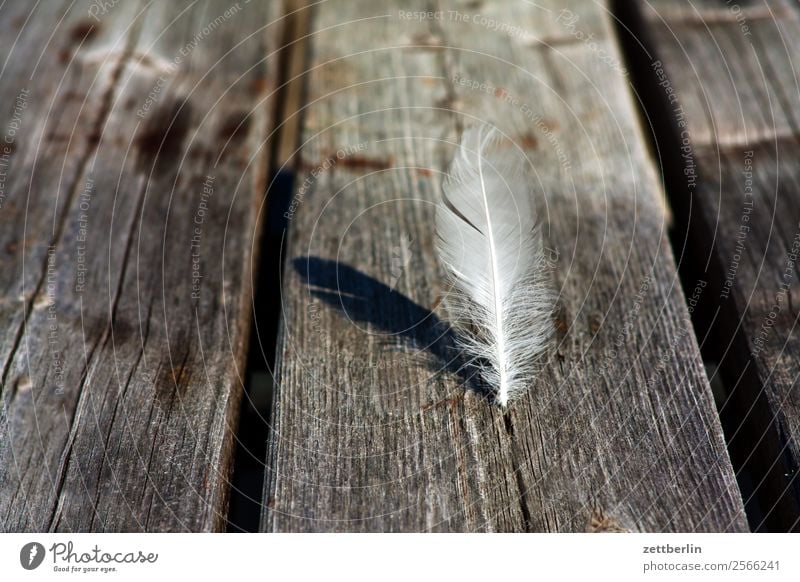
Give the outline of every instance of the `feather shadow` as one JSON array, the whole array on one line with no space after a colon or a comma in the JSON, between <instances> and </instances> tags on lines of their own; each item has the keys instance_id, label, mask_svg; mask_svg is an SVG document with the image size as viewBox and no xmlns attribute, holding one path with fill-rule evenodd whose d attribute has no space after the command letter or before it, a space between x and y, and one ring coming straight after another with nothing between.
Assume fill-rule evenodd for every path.
<instances>
[{"instance_id":1,"label":"feather shadow","mask_svg":"<svg viewBox=\"0 0 800 582\"><path fill-rule=\"evenodd\" d=\"M491 397L491 392L481 381L476 367L466 360L456 346L454 330L431 311L376 279L340 262L312 256L295 258L292 262L293 267L307 286L312 296L341 311L354 321L368 324L392 336L401 337L416 349L426 351L435 356L441 369L457 375L467 387L486 397Z\"/></svg>"}]
</instances>

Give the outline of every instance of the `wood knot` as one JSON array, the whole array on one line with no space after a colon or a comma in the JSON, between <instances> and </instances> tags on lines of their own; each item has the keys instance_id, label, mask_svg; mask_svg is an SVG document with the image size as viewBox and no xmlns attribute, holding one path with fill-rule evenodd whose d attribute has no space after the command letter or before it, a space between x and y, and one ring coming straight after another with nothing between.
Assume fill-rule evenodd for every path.
<instances>
[{"instance_id":1,"label":"wood knot","mask_svg":"<svg viewBox=\"0 0 800 582\"><path fill-rule=\"evenodd\" d=\"M435 104L436 107L442 109L455 111L459 111L464 109L463 101L453 96L448 95L443 98L438 100Z\"/></svg>"},{"instance_id":2,"label":"wood knot","mask_svg":"<svg viewBox=\"0 0 800 582\"><path fill-rule=\"evenodd\" d=\"M463 395L463 393L460 393L453 396L447 397L432 403L427 404L421 407L421 411L424 412L442 407L448 408L457 406Z\"/></svg>"},{"instance_id":3,"label":"wood knot","mask_svg":"<svg viewBox=\"0 0 800 582\"><path fill-rule=\"evenodd\" d=\"M218 132L218 138L225 142L238 140L244 137L247 133L250 123L250 117L247 111L234 111L226 116L221 125Z\"/></svg>"},{"instance_id":4,"label":"wood knot","mask_svg":"<svg viewBox=\"0 0 800 582\"><path fill-rule=\"evenodd\" d=\"M88 20L83 20L75 24L69 31L67 39L66 46L62 46L57 53L57 58L60 63L66 64L72 59L73 53L73 47L77 50L84 42L89 41L96 35L99 29L99 25L97 25Z\"/></svg>"},{"instance_id":5,"label":"wood knot","mask_svg":"<svg viewBox=\"0 0 800 582\"><path fill-rule=\"evenodd\" d=\"M33 385L32 381L30 377L26 375L19 377L16 383L16 392L19 394L23 394L28 392L32 390Z\"/></svg>"},{"instance_id":6,"label":"wood knot","mask_svg":"<svg viewBox=\"0 0 800 582\"><path fill-rule=\"evenodd\" d=\"M528 149L534 149L538 147L538 139L534 135L530 133L526 133L518 138L519 142L523 148Z\"/></svg>"},{"instance_id":7,"label":"wood knot","mask_svg":"<svg viewBox=\"0 0 800 582\"><path fill-rule=\"evenodd\" d=\"M84 20L76 23L71 29L69 38L73 44L80 44L85 41L90 40L96 35L99 30L99 24L97 25L88 20Z\"/></svg>"},{"instance_id":8,"label":"wood knot","mask_svg":"<svg viewBox=\"0 0 800 582\"><path fill-rule=\"evenodd\" d=\"M163 170L180 158L181 149L189 130L192 113L192 108L189 100L182 100L168 94L163 94L164 103L156 105L146 116L140 132L136 139L136 144L139 155L139 160L142 171L149 172L153 166L157 173Z\"/></svg>"},{"instance_id":9,"label":"wood knot","mask_svg":"<svg viewBox=\"0 0 800 582\"><path fill-rule=\"evenodd\" d=\"M623 527L613 518L605 514L604 510L597 508L592 511L587 530L588 533L627 533L631 531Z\"/></svg>"},{"instance_id":10,"label":"wood knot","mask_svg":"<svg viewBox=\"0 0 800 582\"><path fill-rule=\"evenodd\" d=\"M271 85L269 79L263 76L257 76L252 79L250 83L250 89L251 93L257 96L260 95L265 95L269 92Z\"/></svg>"},{"instance_id":11,"label":"wood knot","mask_svg":"<svg viewBox=\"0 0 800 582\"><path fill-rule=\"evenodd\" d=\"M409 48L420 50L435 50L437 51L442 49L444 45L443 39L439 36L429 32L420 32L412 35L409 42Z\"/></svg>"},{"instance_id":12,"label":"wood knot","mask_svg":"<svg viewBox=\"0 0 800 582\"><path fill-rule=\"evenodd\" d=\"M191 382L192 374L190 369L187 365L187 357L181 363L165 362L156 380L155 387L155 394L157 399L162 405L166 405L176 397L183 398L187 392Z\"/></svg>"}]
</instances>

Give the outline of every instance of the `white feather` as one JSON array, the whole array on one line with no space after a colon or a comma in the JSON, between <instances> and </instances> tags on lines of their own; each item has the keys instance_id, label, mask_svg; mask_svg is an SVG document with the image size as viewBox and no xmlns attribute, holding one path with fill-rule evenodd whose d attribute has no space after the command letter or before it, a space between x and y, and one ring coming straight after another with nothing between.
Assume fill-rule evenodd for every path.
<instances>
[{"instance_id":1,"label":"white feather","mask_svg":"<svg viewBox=\"0 0 800 582\"><path fill-rule=\"evenodd\" d=\"M556 300L531 197L532 193L524 171L524 159L509 142L503 143L497 130L492 127L483 126L466 130L443 187L443 202L437 209L438 255L453 286L444 300L452 326L456 329L459 346L470 361L478 367L483 378L496 392L495 401L503 406L530 387L542 355L548 348L554 336L553 310Z\"/></svg>"}]
</instances>

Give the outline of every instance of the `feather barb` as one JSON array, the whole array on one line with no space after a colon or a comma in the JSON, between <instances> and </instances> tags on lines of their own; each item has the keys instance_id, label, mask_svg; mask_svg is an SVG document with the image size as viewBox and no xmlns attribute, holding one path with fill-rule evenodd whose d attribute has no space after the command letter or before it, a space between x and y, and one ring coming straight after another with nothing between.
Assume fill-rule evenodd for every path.
<instances>
[{"instance_id":1,"label":"feather barb","mask_svg":"<svg viewBox=\"0 0 800 582\"><path fill-rule=\"evenodd\" d=\"M539 361L554 337L553 313L555 298L529 185L524 172L524 159L514 148L507 148L496 128L482 126L466 130L443 186L443 200L437 211L437 252L452 286L444 300L460 347L480 371L484 381L495 389L497 403L504 407L530 386Z\"/></svg>"}]
</instances>

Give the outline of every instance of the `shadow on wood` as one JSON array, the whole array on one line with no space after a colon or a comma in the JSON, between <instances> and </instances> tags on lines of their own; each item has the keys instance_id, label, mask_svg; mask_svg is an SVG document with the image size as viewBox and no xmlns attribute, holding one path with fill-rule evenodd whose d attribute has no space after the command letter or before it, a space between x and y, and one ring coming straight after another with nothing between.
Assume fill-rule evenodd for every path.
<instances>
[{"instance_id":1,"label":"shadow on wood","mask_svg":"<svg viewBox=\"0 0 800 582\"><path fill-rule=\"evenodd\" d=\"M455 331L434 313L391 287L349 266L336 261L315 257L299 257L291 263L308 287L312 295L329 305L341 310L348 318L359 322L368 323L392 336L402 336L411 342L415 349L430 351L441 363L441 369L458 375L468 389L474 390L481 396L492 399L492 392L481 381L477 365L465 360L455 344Z\"/></svg>"}]
</instances>

